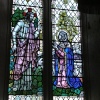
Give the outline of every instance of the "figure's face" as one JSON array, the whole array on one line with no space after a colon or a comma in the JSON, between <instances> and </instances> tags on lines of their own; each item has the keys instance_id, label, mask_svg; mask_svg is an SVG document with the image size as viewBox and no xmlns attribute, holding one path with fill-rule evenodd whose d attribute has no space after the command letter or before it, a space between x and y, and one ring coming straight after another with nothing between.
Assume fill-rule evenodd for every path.
<instances>
[{"instance_id":1,"label":"figure's face","mask_svg":"<svg viewBox=\"0 0 100 100\"><path fill-rule=\"evenodd\" d=\"M61 31L58 36L59 41L67 41L67 33L63 31Z\"/></svg>"},{"instance_id":2,"label":"figure's face","mask_svg":"<svg viewBox=\"0 0 100 100\"><path fill-rule=\"evenodd\" d=\"M32 14L30 14L30 21L33 21L34 15Z\"/></svg>"}]
</instances>

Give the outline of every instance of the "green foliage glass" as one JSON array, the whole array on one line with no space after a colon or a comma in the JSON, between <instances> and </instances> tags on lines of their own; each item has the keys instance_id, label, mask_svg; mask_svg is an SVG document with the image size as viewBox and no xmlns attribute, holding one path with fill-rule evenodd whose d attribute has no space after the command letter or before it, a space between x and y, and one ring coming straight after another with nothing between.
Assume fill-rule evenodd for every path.
<instances>
[{"instance_id":1,"label":"green foliage glass","mask_svg":"<svg viewBox=\"0 0 100 100\"><path fill-rule=\"evenodd\" d=\"M69 35L69 41L71 42L73 40L74 36L78 34L78 32L77 28L76 28L72 18L71 18L67 15L66 11L62 11L59 16L58 24L57 25L59 29L58 31L61 30L65 30Z\"/></svg>"},{"instance_id":2,"label":"green foliage glass","mask_svg":"<svg viewBox=\"0 0 100 100\"><path fill-rule=\"evenodd\" d=\"M24 18L23 14L24 10L20 10L18 7L14 12L14 14L12 16L12 27L16 27L15 26L19 20L23 19Z\"/></svg>"}]
</instances>

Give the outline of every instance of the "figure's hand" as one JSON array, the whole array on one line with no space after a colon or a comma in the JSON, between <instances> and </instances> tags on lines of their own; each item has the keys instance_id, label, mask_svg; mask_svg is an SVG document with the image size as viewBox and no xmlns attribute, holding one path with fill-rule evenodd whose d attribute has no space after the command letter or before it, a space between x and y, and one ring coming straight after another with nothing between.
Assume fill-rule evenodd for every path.
<instances>
[{"instance_id":1,"label":"figure's hand","mask_svg":"<svg viewBox=\"0 0 100 100\"><path fill-rule=\"evenodd\" d=\"M38 55L36 56L40 57L44 54L42 53L44 52L38 51Z\"/></svg>"},{"instance_id":2,"label":"figure's hand","mask_svg":"<svg viewBox=\"0 0 100 100\"><path fill-rule=\"evenodd\" d=\"M55 42L54 41L53 48L58 50L58 44Z\"/></svg>"},{"instance_id":3,"label":"figure's hand","mask_svg":"<svg viewBox=\"0 0 100 100\"><path fill-rule=\"evenodd\" d=\"M38 65L43 66L43 58L40 58L38 61Z\"/></svg>"}]
</instances>

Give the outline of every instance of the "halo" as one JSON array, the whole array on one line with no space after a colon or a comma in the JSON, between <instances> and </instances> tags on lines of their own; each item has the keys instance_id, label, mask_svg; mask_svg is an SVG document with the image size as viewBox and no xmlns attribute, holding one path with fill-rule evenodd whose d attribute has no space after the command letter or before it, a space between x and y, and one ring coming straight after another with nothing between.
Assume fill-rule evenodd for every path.
<instances>
[{"instance_id":1,"label":"halo","mask_svg":"<svg viewBox=\"0 0 100 100\"><path fill-rule=\"evenodd\" d=\"M59 30L55 33L55 37L54 35L56 41L60 42L59 41L58 36L61 31L64 31L67 35L67 40L68 38L68 33L64 30Z\"/></svg>"}]
</instances>

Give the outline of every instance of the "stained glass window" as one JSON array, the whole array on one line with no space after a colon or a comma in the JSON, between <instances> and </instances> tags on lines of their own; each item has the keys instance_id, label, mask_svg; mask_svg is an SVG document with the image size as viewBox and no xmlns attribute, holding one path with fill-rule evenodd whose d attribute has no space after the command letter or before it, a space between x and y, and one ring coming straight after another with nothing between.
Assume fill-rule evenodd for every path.
<instances>
[{"instance_id":1,"label":"stained glass window","mask_svg":"<svg viewBox=\"0 0 100 100\"><path fill-rule=\"evenodd\" d=\"M43 5L42 0L13 0L12 8L11 23L11 42L10 57L9 74L10 72L9 80L8 95L9 100L43 100L43 83L42 78L43 64L43 29L42 31L43 22L42 18L43 12ZM53 80L52 79L53 96L53 100L84 100L83 81L82 67L82 63L81 40L81 34L80 27L81 29L80 20L80 14L77 8L77 0L52 0L51 6L52 14L52 76L51 76Z\"/></svg>"},{"instance_id":2,"label":"stained glass window","mask_svg":"<svg viewBox=\"0 0 100 100\"><path fill-rule=\"evenodd\" d=\"M43 96L42 98L43 92L42 76L43 62L43 42L42 25L43 27L42 15L43 9L42 4L42 0L13 0L12 8L11 23L11 40L10 59L10 63L9 67L10 71L9 83L8 92L9 96L9 100L43 100Z\"/></svg>"},{"instance_id":3,"label":"stained glass window","mask_svg":"<svg viewBox=\"0 0 100 100\"><path fill-rule=\"evenodd\" d=\"M80 20L80 14L77 8L78 6L76 0L52 0L52 48L52 67L53 85L53 100L84 100L83 82L82 69L82 62L81 41L81 34L80 27L81 29Z\"/></svg>"}]
</instances>

